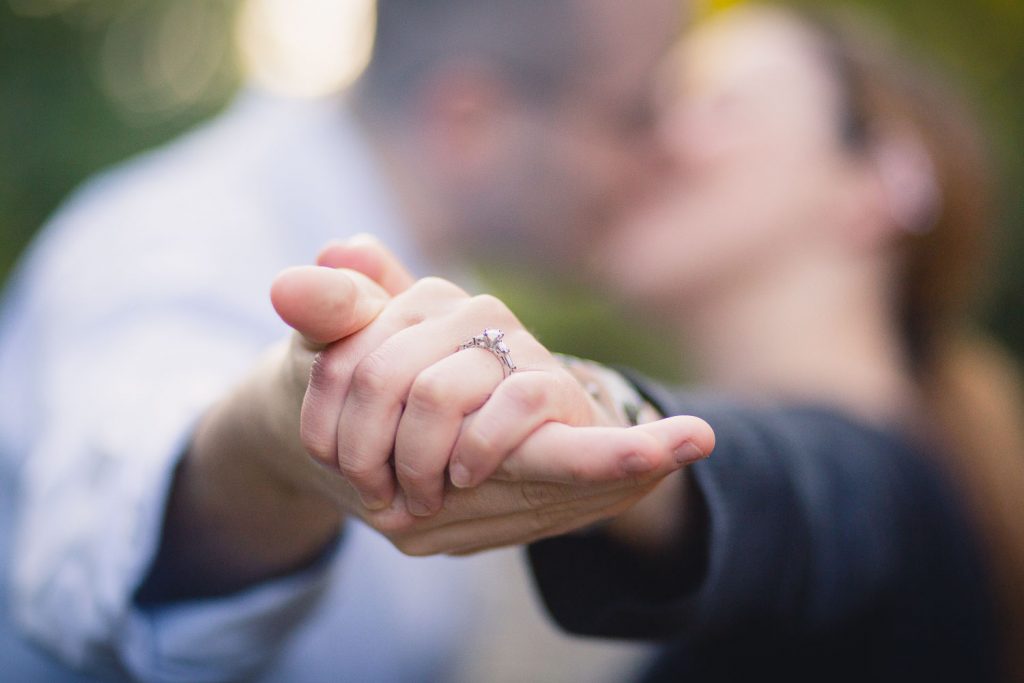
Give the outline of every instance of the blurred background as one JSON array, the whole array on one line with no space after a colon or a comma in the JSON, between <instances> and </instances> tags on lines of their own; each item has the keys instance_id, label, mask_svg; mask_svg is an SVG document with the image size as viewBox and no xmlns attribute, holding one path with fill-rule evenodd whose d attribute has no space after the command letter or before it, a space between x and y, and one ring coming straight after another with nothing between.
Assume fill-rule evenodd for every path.
<instances>
[{"instance_id":1,"label":"blurred background","mask_svg":"<svg viewBox=\"0 0 1024 683\"><path fill-rule=\"evenodd\" d=\"M67 194L93 172L168 140L222 109L243 84L253 83L273 91L300 96L324 95L341 89L360 74L372 45L373 0L0 0L0 281L6 280L23 248ZM879 0L847 0L848 4L873 6L910 45L942 62L940 66L960 80L987 123L1001 173L1001 214L1007 238L983 321L1023 359L1024 356L1024 218L1024 3L1019 0L906 0L896 3ZM649 372L676 377L684 372L658 343L657 329L626 339L621 319L613 325L608 305L565 282L554 295L550 283L533 283L497 277L485 284L503 295L549 346L598 359L631 364ZM735 3L710 2L703 11Z\"/></svg>"}]
</instances>

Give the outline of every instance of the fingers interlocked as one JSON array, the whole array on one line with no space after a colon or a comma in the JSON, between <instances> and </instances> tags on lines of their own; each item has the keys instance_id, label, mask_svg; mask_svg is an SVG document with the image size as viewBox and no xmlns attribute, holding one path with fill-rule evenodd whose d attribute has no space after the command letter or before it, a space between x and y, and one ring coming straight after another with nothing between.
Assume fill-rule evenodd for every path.
<instances>
[{"instance_id":1,"label":"fingers interlocked","mask_svg":"<svg viewBox=\"0 0 1024 683\"><path fill-rule=\"evenodd\" d=\"M456 353L459 342L489 325L505 328L506 339L529 368L555 367L556 362L525 330L502 303L490 296L471 297L443 280L423 280L395 298L378 319L362 331L323 350L315 365L302 415L303 440L318 458L338 468L359 493L363 502L371 511L388 507L400 485L412 513L423 517L441 509L444 492L444 478L453 447L466 417L484 405L505 377L500 360L490 353ZM332 454L327 447L337 444Z\"/></svg>"},{"instance_id":2,"label":"fingers interlocked","mask_svg":"<svg viewBox=\"0 0 1024 683\"><path fill-rule=\"evenodd\" d=\"M318 260L322 267L286 270L275 282L271 298L282 319L296 329L287 364L288 416L302 400L299 430L303 446L315 460L335 473L311 468L345 513L360 517L409 554L463 553L534 540L606 518L629 506L664 477L712 451L715 437L709 425L695 418L671 418L630 428L593 400L587 390L522 325L500 301L488 296L471 297L454 285L440 279L413 280L395 257L374 240L329 245ZM497 347L498 337L464 345L488 329L503 330L505 347ZM521 366L512 374L512 355ZM446 487L446 471L454 486Z\"/></svg>"}]
</instances>

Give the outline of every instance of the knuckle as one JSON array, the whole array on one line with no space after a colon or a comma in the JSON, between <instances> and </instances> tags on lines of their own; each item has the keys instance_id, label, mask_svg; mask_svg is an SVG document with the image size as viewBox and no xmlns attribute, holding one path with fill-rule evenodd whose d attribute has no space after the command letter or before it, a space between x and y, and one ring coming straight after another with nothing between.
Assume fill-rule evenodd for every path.
<instances>
[{"instance_id":1,"label":"knuckle","mask_svg":"<svg viewBox=\"0 0 1024 683\"><path fill-rule=\"evenodd\" d=\"M353 453L343 453L338 456L338 466L343 475L351 482L359 484L364 484L369 481L375 469L375 464L368 459Z\"/></svg>"},{"instance_id":2,"label":"knuckle","mask_svg":"<svg viewBox=\"0 0 1024 683\"><path fill-rule=\"evenodd\" d=\"M408 408L421 413L434 414L444 411L450 403L450 397L447 390L447 383L439 374L431 372L423 372L414 382L408 398Z\"/></svg>"},{"instance_id":3,"label":"knuckle","mask_svg":"<svg viewBox=\"0 0 1024 683\"><path fill-rule=\"evenodd\" d=\"M516 319L505 303L493 295L487 294L475 295L470 300L470 304L472 312L486 314L498 324L507 325Z\"/></svg>"},{"instance_id":4,"label":"knuckle","mask_svg":"<svg viewBox=\"0 0 1024 683\"><path fill-rule=\"evenodd\" d=\"M532 373L511 377L500 385L499 389L504 394L504 398L511 404L512 408L521 414L532 414L541 412L546 408L548 399L550 395L547 381L541 376L536 376Z\"/></svg>"},{"instance_id":5,"label":"knuckle","mask_svg":"<svg viewBox=\"0 0 1024 683\"><path fill-rule=\"evenodd\" d=\"M468 296L464 290L451 282L442 278L434 277L427 277L420 280L413 286L412 291L432 297L455 298L464 298Z\"/></svg>"},{"instance_id":6,"label":"knuckle","mask_svg":"<svg viewBox=\"0 0 1024 683\"><path fill-rule=\"evenodd\" d=\"M396 474L401 481L423 484L431 481L431 480L440 476L441 470L434 470L423 464L415 461L402 460L395 463Z\"/></svg>"},{"instance_id":7,"label":"knuckle","mask_svg":"<svg viewBox=\"0 0 1024 683\"><path fill-rule=\"evenodd\" d=\"M415 327L419 325L425 321L427 317L425 313L420 309L408 308L404 308L397 313L400 326L404 329Z\"/></svg>"},{"instance_id":8,"label":"knuckle","mask_svg":"<svg viewBox=\"0 0 1024 683\"><path fill-rule=\"evenodd\" d=\"M327 465L337 468L338 464L334 454L334 450L328 439L318 430L308 429L303 428L300 433L300 438L304 449L312 458L321 463Z\"/></svg>"},{"instance_id":9,"label":"knuckle","mask_svg":"<svg viewBox=\"0 0 1024 683\"><path fill-rule=\"evenodd\" d=\"M332 387L336 385L343 376L344 363L327 349L314 355L309 374L308 383L309 392L329 393Z\"/></svg>"},{"instance_id":10,"label":"knuckle","mask_svg":"<svg viewBox=\"0 0 1024 683\"><path fill-rule=\"evenodd\" d=\"M362 359L356 366L352 374L352 382L351 391L359 399L373 398L381 395L394 385L394 374L390 364L380 353L374 352Z\"/></svg>"},{"instance_id":11,"label":"knuckle","mask_svg":"<svg viewBox=\"0 0 1024 683\"><path fill-rule=\"evenodd\" d=\"M491 461L497 458L498 452L497 444L475 421L466 431L459 440L458 457L464 461Z\"/></svg>"}]
</instances>

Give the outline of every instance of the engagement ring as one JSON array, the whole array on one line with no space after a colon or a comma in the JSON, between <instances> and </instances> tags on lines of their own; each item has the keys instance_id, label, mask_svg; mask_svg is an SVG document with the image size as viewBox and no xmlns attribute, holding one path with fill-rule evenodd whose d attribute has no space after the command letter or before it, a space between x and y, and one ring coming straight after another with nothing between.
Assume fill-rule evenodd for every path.
<instances>
[{"instance_id":1,"label":"engagement ring","mask_svg":"<svg viewBox=\"0 0 1024 683\"><path fill-rule=\"evenodd\" d=\"M458 350L460 351L472 348L480 348L491 352L501 362L504 376L507 377L516 371L516 366L510 355L510 349L504 341L504 332L499 329L490 328L484 330L481 334L473 337L460 345Z\"/></svg>"}]
</instances>

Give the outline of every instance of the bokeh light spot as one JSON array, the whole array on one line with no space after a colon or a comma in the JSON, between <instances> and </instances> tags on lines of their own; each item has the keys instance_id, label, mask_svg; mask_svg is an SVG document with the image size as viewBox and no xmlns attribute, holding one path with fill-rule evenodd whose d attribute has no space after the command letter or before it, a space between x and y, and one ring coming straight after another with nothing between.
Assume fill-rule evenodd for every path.
<instances>
[{"instance_id":1,"label":"bokeh light spot","mask_svg":"<svg viewBox=\"0 0 1024 683\"><path fill-rule=\"evenodd\" d=\"M242 66L246 77L251 83L278 94L302 97L315 97L337 92L353 82L364 70L371 54L373 42L373 28L376 6L374 0L245 0L238 16L237 36Z\"/></svg>"}]
</instances>

